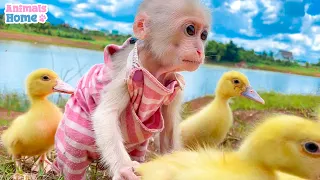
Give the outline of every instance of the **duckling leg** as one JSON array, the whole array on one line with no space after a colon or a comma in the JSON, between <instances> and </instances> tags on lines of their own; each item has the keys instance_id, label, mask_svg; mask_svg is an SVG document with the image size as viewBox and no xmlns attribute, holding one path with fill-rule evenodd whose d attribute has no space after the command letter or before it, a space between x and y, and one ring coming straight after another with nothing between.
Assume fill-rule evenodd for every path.
<instances>
[{"instance_id":1,"label":"duckling leg","mask_svg":"<svg viewBox=\"0 0 320 180\"><path fill-rule=\"evenodd\" d=\"M35 163L35 164L32 168L31 170L35 172L39 172L40 168L44 169L47 174L51 169L51 167L52 163L48 160L46 153L45 153L43 154L39 157L39 158Z\"/></svg>"},{"instance_id":2,"label":"duckling leg","mask_svg":"<svg viewBox=\"0 0 320 180\"><path fill-rule=\"evenodd\" d=\"M24 172L23 173L21 161L21 156L19 155L12 155L12 159L15 163L16 170L14 175L13 173L12 179L16 180L17 179L21 178Z\"/></svg>"},{"instance_id":3,"label":"duckling leg","mask_svg":"<svg viewBox=\"0 0 320 180\"><path fill-rule=\"evenodd\" d=\"M15 163L16 171L17 172L21 174L23 173L21 160L21 156L19 155L13 155L12 158Z\"/></svg>"}]
</instances>

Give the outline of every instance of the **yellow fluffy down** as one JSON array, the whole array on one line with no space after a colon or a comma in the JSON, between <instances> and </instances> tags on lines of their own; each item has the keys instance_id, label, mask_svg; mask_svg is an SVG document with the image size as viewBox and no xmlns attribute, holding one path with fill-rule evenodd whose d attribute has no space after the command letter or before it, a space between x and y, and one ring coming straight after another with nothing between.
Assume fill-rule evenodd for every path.
<instances>
[{"instance_id":1,"label":"yellow fluffy down","mask_svg":"<svg viewBox=\"0 0 320 180\"><path fill-rule=\"evenodd\" d=\"M250 94L255 94L254 98L248 97L243 94L251 87L248 78L244 74L237 71L230 71L225 73L224 73L217 84L214 100L199 111L193 114L186 119L180 123L179 127L181 130L181 137L184 146L190 149L196 149L199 147L203 147L203 145L214 147L222 143L233 124L233 115L230 107L228 102L230 98L240 96L246 97L259 102L264 103L263 99L251 88L252 93Z\"/></svg>"},{"instance_id":2,"label":"yellow fluffy down","mask_svg":"<svg viewBox=\"0 0 320 180\"><path fill-rule=\"evenodd\" d=\"M222 179L229 180L233 179L240 180L258 180L283 179L295 176L299 178L314 179L320 175L320 152L319 148L320 136L320 123L299 117L287 115L279 115L268 118L255 128L243 142L239 149L233 152L226 152L210 149L204 149L196 151L178 151L171 154L159 157L138 167L137 172L142 176L142 180L203 180ZM280 171L286 173L281 175ZM281 178L277 177L280 173Z\"/></svg>"},{"instance_id":3,"label":"yellow fluffy down","mask_svg":"<svg viewBox=\"0 0 320 180\"><path fill-rule=\"evenodd\" d=\"M8 129L4 131L1 137L2 142L9 154L16 156L33 156L43 154L53 147L54 141L54 136L58 125L62 117L62 112L58 107L47 99L47 97L54 92L58 92L58 89L66 93L70 93L66 91L73 90L62 81L61 81L56 73L48 69L38 69L29 75L26 81L26 89L31 105L28 111L24 114L14 119L12 123ZM64 87L68 87L70 89L62 88Z\"/></svg>"}]
</instances>

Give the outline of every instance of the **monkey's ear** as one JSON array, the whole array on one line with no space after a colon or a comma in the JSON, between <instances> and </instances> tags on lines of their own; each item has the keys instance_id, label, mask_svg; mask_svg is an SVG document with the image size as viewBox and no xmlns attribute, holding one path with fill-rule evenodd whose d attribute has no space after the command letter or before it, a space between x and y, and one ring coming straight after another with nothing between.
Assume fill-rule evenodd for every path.
<instances>
[{"instance_id":1,"label":"monkey's ear","mask_svg":"<svg viewBox=\"0 0 320 180\"><path fill-rule=\"evenodd\" d=\"M147 35L148 30L149 26L148 23L149 25L149 16L145 13L140 13L136 16L133 26L133 31L135 35L138 39L144 40Z\"/></svg>"}]
</instances>

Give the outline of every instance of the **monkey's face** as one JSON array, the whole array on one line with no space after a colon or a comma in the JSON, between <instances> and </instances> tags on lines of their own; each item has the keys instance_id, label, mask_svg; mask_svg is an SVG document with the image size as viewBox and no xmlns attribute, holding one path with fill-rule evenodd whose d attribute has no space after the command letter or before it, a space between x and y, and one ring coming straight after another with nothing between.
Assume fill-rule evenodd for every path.
<instances>
[{"instance_id":1,"label":"monkey's face","mask_svg":"<svg viewBox=\"0 0 320 180\"><path fill-rule=\"evenodd\" d=\"M180 29L176 32L180 34L176 36L181 38L176 42L173 41L177 54L176 55L176 65L180 67L179 69L187 71L193 71L197 69L200 65L204 63L205 53L205 45L207 38L208 34L208 30L202 22L201 24L201 20L197 18L192 18L190 17L181 22Z\"/></svg>"},{"instance_id":2,"label":"monkey's face","mask_svg":"<svg viewBox=\"0 0 320 180\"><path fill-rule=\"evenodd\" d=\"M209 30L209 25L200 17L189 16L185 16L181 18L176 18L176 20L172 22L167 22L168 29L163 28L165 27L156 26L150 31L153 31L152 36L148 39L152 46L153 53L157 54L163 66L169 66L176 71L194 71L199 68L200 65L204 63L205 55L205 47L208 36Z\"/></svg>"},{"instance_id":3,"label":"monkey's face","mask_svg":"<svg viewBox=\"0 0 320 180\"><path fill-rule=\"evenodd\" d=\"M172 0L169 4L160 4L155 1L148 3L144 12L139 13L135 19L135 21L133 29L135 34L138 38L143 40L148 48L148 51L152 53L152 57L156 58L160 64L160 68L165 68L165 71L194 71L199 68L200 65L204 63L205 53L205 47L211 24L211 15L201 6L194 1L184 0L176 1Z\"/></svg>"}]
</instances>

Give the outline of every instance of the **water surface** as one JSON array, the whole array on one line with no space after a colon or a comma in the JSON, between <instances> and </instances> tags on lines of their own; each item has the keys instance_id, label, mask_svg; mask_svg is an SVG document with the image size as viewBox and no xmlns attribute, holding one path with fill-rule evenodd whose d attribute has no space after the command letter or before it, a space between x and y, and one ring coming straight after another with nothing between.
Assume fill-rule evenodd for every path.
<instances>
[{"instance_id":1,"label":"water surface","mask_svg":"<svg viewBox=\"0 0 320 180\"><path fill-rule=\"evenodd\" d=\"M55 70L58 74L72 85L75 86L81 75L87 71L94 64L103 62L103 55L102 51L89 50L77 48L63 47L52 45L37 44L24 42L0 40L0 89L10 92L13 91L20 92L24 92L24 81L27 75L32 71L39 68L49 68ZM259 91L274 91L286 94L317 94L320 86L320 78L264 71L213 66L203 66L194 72L183 72L186 81L185 100L188 100L205 95L214 93L216 83L223 73L229 70L237 70L247 75L253 87Z\"/></svg>"}]
</instances>

